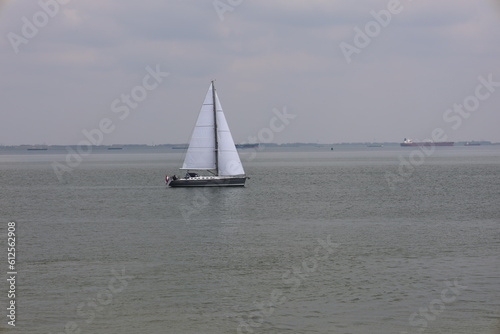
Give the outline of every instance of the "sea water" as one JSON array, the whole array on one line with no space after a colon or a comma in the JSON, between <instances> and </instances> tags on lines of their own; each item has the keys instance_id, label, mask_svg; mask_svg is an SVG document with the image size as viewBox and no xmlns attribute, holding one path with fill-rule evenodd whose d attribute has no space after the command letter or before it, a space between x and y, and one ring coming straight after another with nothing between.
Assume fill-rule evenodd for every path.
<instances>
[{"instance_id":1,"label":"sea water","mask_svg":"<svg viewBox=\"0 0 500 334\"><path fill-rule=\"evenodd\" d=\"M67 151L29 151L1 150L0 157L2 271L0 332L8 328L10 333L346 333L496 333L500 311L500 146L435 148L431 153L414 148L388 147L379 148L353 147L240 150L243 163L249 179L245 188L165 188L164 173L175 174L183 159L182 150L128 149L87 154L58 180L52 165L55 160L64 163ZM8 324L7 239L8 222L16 222L16 260L15 327Z\"/></svg>"}]
</instances>

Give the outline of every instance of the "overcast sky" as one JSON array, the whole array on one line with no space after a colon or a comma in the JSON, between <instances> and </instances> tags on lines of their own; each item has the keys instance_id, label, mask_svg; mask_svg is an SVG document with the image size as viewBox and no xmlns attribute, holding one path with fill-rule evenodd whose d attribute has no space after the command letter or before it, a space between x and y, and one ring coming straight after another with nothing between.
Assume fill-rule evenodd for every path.
<instances>
[{"instance_id":1,"label":"overcast sky","mask_svg":"<svg viewBox=\"0 0 500 334\"><path fill-rule=\"evenodd\" d=\"M500 6L498 0L400 0L367 0L345 1L321 0L84 0L0 1L0 144L76 144L85 138L82 131L98 129L103 119L110 119L102 144L153 144L187 142L211 80L215 79L219 96L235 141L244 142L255 137L276 142L318 142L401 141L404 137L427 139L439 127L449 140L487 140L500 142ZM276 121L276 111L296 116L285 124ZM453 109L454 104L466 104L467 109ZM128 102L121 100L123 95L131 96Z\"/></svg>"}]
</instances>

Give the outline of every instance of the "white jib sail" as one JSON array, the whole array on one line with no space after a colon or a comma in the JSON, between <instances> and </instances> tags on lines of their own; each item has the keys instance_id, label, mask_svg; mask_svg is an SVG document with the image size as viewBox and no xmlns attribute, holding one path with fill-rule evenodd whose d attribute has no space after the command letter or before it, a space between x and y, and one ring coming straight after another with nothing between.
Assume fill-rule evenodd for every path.
<instances>
[{"instance_id":1,"label":"white jib sail","mask_svg":"<svg viewBox=\"0 0 500 334\"><path fill-rule=\"evenodd\" d=\"M215 155L214 121L213 108L212 86L211 84L207 93L199 114L195 127L193 131L182 169L205 170L212 170L216 168Z\"/></svg>"},{"instance_id":2,"label":"white jib sail","mask_svg":"<svg viewBox=\"0 0 500 334\"><path fill-rule=\"evenodd\" d=\"M229 176L244 175L245 173L238 153L236 148L224 114L217 94L215 94L216 106L218 149L218 174L222 176Z\"/></svg>"}]
</instances>

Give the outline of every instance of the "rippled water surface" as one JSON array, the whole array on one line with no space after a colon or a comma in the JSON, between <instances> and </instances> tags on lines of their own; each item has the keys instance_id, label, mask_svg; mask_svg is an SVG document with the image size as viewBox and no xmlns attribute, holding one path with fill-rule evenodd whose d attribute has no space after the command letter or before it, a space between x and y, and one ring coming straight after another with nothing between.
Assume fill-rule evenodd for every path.
<instances>
[{"instance_id":1,"label":"rippled water surface","mask_svg":"<svg viewBox=\"0 0 500 334\"><path fill-rule=\"evenodd\" d=\"M249 179L246 188L165 188L163 180L166 171L174 174L183 160L182 152L128 150L90 154L60 182L51 167L52 161L64 162L65 152L0 152L1 227L5 260L7 221L17 222L17 321L12 333L410 333L496 333L500 311L500 146L438 148L421 161L409 160L412 150L396 147L323 150L318 148L281 150L240 151ZM2 279L1 306L6 309L7 284ZM0 330L8 327L4 310ZM6 275L7 264L1 266Z\"/></svg>"}]
</instances>

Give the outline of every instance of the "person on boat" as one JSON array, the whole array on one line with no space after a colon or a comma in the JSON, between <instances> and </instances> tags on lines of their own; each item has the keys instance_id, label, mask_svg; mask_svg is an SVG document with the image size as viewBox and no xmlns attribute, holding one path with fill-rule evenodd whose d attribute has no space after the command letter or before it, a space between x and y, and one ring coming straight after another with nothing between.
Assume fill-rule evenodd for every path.
<instances>
[{"instance_id":1,"label":"person on boat","mask_svg":"<svg viewBox=\"0 0 500 334\"><path fill-rule=\"evenodd\" d=\"M175 174L174 174L172 178L172 180L175 180L173 181L177 180L177 178Z\"/></svg>"}]
</instances>

